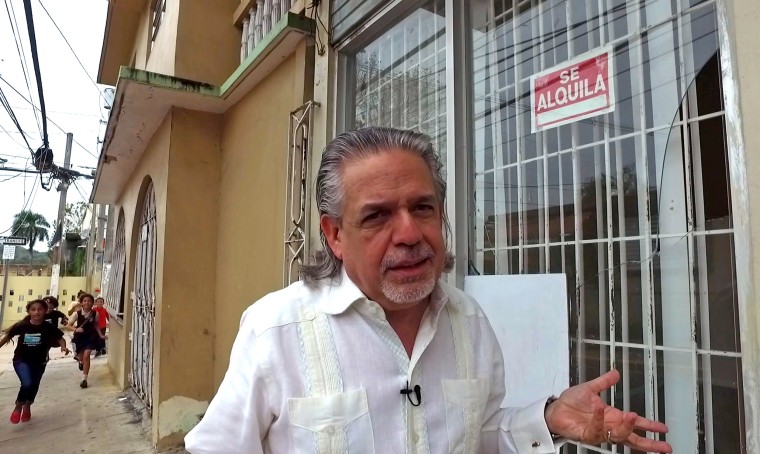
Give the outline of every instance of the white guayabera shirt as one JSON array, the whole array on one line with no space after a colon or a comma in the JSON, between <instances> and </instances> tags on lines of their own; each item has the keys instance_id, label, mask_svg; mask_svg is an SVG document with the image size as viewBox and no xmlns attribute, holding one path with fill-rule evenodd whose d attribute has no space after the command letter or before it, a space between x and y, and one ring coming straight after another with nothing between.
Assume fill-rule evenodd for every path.
<instances>
[{"instance_id":1,"label":"white guayabera shirt","mask_svg":"<svg viewBox=\"0 0 760 454\"><path fill-rule=\"evenodd\" d=\"M185 438L186 449L193 454L272 453L465 453L554 453L555 447L544 420L545 398L523 409L499 409L504 396L504 363L495 335L479 306L469 296L441 281L436 286L418 332L411 359L387 320L380 305L366 298L343 271L341 283L313 289L300 282L266 296L245 311L232 351L229 370L202 420ZM400 390L420 385L422 405L413 406Z\"/></svg>"}]
</instances>

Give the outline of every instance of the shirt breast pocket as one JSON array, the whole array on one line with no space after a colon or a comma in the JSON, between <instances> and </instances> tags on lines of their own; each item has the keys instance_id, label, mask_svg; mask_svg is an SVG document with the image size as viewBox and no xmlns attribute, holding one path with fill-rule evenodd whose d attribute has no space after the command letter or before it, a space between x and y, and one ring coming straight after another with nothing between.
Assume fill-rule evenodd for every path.
<instances>
[{"instance_id":1,"label":"shirt breast pocket","mask_svg":"<svg viewBox=\"0 0 760 454\"><path fill-rule=\"evenodd\" d=\"M443 387L446 409L447 432L449 440L449 452L469 454L477 451L479 444L483 415L490 391L490 380L486 378L443 380Z\"/></svg>"},{"instance_id":2,"label":"shirt breast pocket","mask_svg":"<svg viewBox=\"0 0 760 454\"><path fill-rule=\"evenodd\" d=\"M324 397L292 398L288 400L288 408L291 430L293 452L298 453L314 452L321 453L374 453L374 443L370 415L368 409L366 390L360 389L339 394Z\"/></svg>"}]
</instances>

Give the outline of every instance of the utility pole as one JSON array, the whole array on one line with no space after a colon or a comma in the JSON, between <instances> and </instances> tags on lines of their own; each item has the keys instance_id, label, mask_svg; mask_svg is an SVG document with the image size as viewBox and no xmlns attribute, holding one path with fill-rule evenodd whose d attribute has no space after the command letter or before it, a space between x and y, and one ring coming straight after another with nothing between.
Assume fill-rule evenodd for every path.
<instances>
[{"instance_id":1,"label":"utility pole","mask_svg":"<svg viewBox=\"0 0 760 454\"><path fill-rule=\"evenodd\" d=\"M20 237L4 237L0 237L0 246L3 251L3 276L2 299L0 302L0 329L2 326L4 314L4 310L7 304L7 296L8 278L10 270L9 261L15 254L15 247L18 245L24 246L27 242L26 238ZM14 248L10 250L11 254L6 257L5 248L10 246Z\"/></svg>"},{"instance_id":2,"label":"utility pole","mask_svg":"<svg viewBox=\"0 0 760 454\"><path fill-rule=\"evenodd\" d=\"M65 177L60 184L60 195L58 213L56 228L61 224L61 237L55 261L53 265L53 274L51 282L51 295L57 296L58 288L60 273L60 267L63 254L64 240L65 233L63 226L65 215L65 210L67 195L67 190L70 183ZM67 133L66 140L66 145L64 163L64 169L68 170L70 166L72 144L73 142L73 133Z\"/></svg>"},{"instance_id":3,"label":"utility pole","mask_svg":"<svg viewBox=\"0 0 760 454\"><path fill-rule=\"evenodd\" d=\"M7 289L8 277L10 270L9 263L9 259L3 259L3 280L2 301L0 301L0 329L2 328L2 324L4 315L4 310L7 303Z\"/></svg>"},{"instance_id":4,"label":"utility pole","mask_svg":"<svg viewBox=\"0 0 760 454\"><path fill-rule=\"evenodd\" d=\"M100 204L98 210L97 241L94 258L94 265L97 265L99 259L100 264L100 273L98 273L99 281L94 284L100 289L101 294L105 291L101 286L103 277L102 274L102 268L105 260L106 238L111 233L107 233L108 210L108 206L104 204ZM93 275L95 270L93 266Z\"/></svg>"},{"instance_id":5,"label":"utility pole","mask_svg":"<svg viewBox=\"0 0 760 454\"><path fill-rule=\"evenodd\" d=\"M89 233L87 241L86 256L86 287L89 291L93 288L92 281L94 266L93 267L94 259L94 251L98 243L98 236L99 232L96 232L96 218L99 217L99 212L100 206L93 203L90 206L90 212L91 216Z\"/></svg>"}]
</instances>

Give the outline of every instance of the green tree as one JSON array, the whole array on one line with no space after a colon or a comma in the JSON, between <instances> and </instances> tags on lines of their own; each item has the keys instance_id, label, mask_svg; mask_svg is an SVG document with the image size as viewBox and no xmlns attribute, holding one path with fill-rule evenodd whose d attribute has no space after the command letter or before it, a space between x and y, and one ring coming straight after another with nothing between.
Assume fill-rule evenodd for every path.
<instances>
[{"instance_id":1,"label":"green tree","mask_svg":"<svg viewBox=\"0 0 760 454\"><path fill-rule=\"evenodd\" d=\"M81 233L84 222L88 209L88 205L84 202L78 202L76 203L67 203L65 208L64 225L64 232L72 232Z\"/></svg>"},{"instance_id":2,"label":"green tree","mask_svg":"<svg viewBox=\"0 0 760 454\"><path fill-rule=\"evenodd\" d=\"M43 215L27 210L22 210L14 216L12 227L12 235L23 236L29 241L30 269L32 266L34 244L38 241L47 241L49 237L49 233L50 225Z\"/></svg>"}]
</instances>

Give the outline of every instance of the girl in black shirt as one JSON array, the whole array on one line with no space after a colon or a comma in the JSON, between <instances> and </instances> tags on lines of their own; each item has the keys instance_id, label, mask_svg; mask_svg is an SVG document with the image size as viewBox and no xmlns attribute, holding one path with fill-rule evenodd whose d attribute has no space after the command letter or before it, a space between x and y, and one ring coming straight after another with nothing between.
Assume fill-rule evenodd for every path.
<instances>
[{"instance_id":1,"label":"girl in black shirt","mask_svg":"<svg viewBox=\"0 0 760 454\"><path fill-rule=\"evenodd\" d=\"M59 328L59 325L64 326L68 324L68 319L65 314L57 310L59 303L55 297L51 296L47 296L42 299L47 305L47 312L44 318L45 321L52 324L54 327ZM23 319L27 321L30 320L30 316L28 315Z\"/></svg>"},{"instance_id":2,"label":"girl in black shirt","mask_svg":"<svg viewBox=\"0 0 760 454\"><path fill-rule=\"evenodd\" d=\"M28 303L26 307L29 319L22 320L11 326L5 336L0 339L0 348L9 342L13 337L18 336L13 362L14 369L20 380L21 384L10 420L14 424L20 422L28 422L31 418L30 408L36 397L46 366L49 348L53 345L59 345L64 355L69 353L62 331L50 323L46 323L44 319L47 312L47 304L42 300L35 300Z\"/></svg>"}]
</instances>

